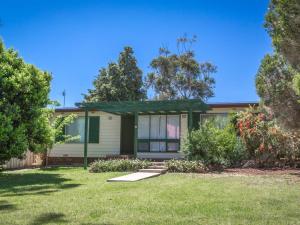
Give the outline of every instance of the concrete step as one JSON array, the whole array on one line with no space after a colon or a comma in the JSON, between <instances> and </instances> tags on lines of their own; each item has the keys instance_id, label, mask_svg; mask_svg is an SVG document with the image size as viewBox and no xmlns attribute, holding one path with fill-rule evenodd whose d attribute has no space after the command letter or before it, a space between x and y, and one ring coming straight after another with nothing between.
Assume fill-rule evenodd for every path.
<instances>
[{"instance_id":1,"label":"concrete step","mask_svg":"<svg viewBox=\"0 0 300 225\"><path fill-rule=\"evenodd\" d=\"M167 167L163 166L159 166L153 165L151 166L150 166L146 169L167 169Z\"/></svg>"},{"instance_id":2,"label":"concrete step","mask_svg":"<svg viewBox=\"0 0 300 225\"><path fill-rule=\"evenodd\" d=\"M152 162L151 165L154 166L164 166L165 164L165 162Z\"/></svg>"},{"instance_id":3,"label":"concrete step","mask_svg":"<svg viewBox=\"0 0 300 225\"><path fill-rule=\"evenodd\" d=\"M167 172L167 169L140 169L139 172L148 173L158 173L162 174Z\"/></svg>"}]
</instances>

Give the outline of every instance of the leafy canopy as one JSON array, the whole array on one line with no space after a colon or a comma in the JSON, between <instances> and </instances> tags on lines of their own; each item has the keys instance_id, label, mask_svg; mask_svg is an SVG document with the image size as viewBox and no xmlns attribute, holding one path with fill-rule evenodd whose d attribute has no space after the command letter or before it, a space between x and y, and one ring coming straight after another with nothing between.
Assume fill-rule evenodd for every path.
<instances>
[{"instance_id":1,"label":"leafy canopy","mask_svg":"<svg viewBox=\"0 0 300 225\"><path fill-rule=\"evenodd\" d=\"M291 129L296 129L300 128L300 105L298 101L300 100L300 96L296 94L293 88L293 79L296 73L286 62L280 55L266 55L262 61L258 72L256 78L256 85L258 94L262 99L264 104L268 109L269 112L274 115L277 120L284 128Z\"/></svg>"},{"instance_id":2,"label":"leafy canopy","mask_svg":"<svg viewBox=\"0 0 300 225\"><path fill-rule=\"evenodd\" d=\"M269 9L266 16L266 21L265 26L268 32L272 38L273 44L278 52L283 55L291 66L299 73L294 75L294 88L298 94L300 91L300 33L300 0L271 0L269 5Z\"/></svg>"},{"instance_id":3,"label":"leafy canopy","mask_svg":"<svg viewBox=\"0 0 300 225\"><path fill-rule=\"evenodd\" d=\"M89 102L110 101L137 100L146 99L146 92L143 88L142 71L138 68L136 59L134 56L134 50L130 47L125 47L119 56L118 62L109 63L108 67L100 69L99 74L93 82L94 88L89 90L87 95L85 95L85 101Z\"/></svg>"},{"instance_id":4,"label":"leafy canopy","mask_svg":"<svg viewBox=\"0 0 300 225\"><path fill-rule=\"evenodd\" d=\"M21 157L27 149L36 152L45 150L52 142L53 133L49 121L48 114L48 110L45 108L49 102L49 97L51 75L38 69L33 65L25 63L23 59L19 57L17 52L12 49L6 49L0 39L0 125L0 164L5 161L13 157Z\"/></svg>"},{"instance_id":5,"label":"leafy canopy","mask_svg":"<svg viewBox=\"0 0 300 225\"><path fill-rule=\"evenodd\" d=\"M192 48L193 43L196 42L196 37L190 38L185 36L178 39L177 44L178 54L171 53L167 48L160 48L158 57L153 59L150 65L154 72L149 73L147 79L147 86L153 88L159 99L185 99L198 98L205 100L214 95L213 88L216 81L210 76L217 71L216 66L208 62L201 63L196 60L194 52Z\"/></svg>"}]
</instances>

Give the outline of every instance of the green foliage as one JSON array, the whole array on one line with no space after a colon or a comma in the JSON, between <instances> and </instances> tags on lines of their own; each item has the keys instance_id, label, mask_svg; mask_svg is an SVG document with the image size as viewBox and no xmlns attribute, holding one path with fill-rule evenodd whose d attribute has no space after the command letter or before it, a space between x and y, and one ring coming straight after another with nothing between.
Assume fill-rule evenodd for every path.
<instances>
[{"instance_id":1,"label":"green foliage","mask_svg":"<svg viewBox=\"0 0 300 225\"><path fill-rule=\"evenodd\" d=\"M198 160L199 161L197 161L177 160L173 159L165 162L166 165L168 169L168 172L172 172L187 173L202 173L206 171L206 168L202 162Z\"/></svg>"},{"instance_id":2,"label":"green foliage","mask_svg":"<svg viewBox=\"0 0 300 225\"><path fill-rule=\"evenodd\" d=\"M48 114L45 108L49 102L49 97L51 75L38 69L32 65L25 63L13 49L6 49L0 40L0 128L0 164L13 157L22 157L26 150L28 149L34 152L45 151L51 143L52 131L48 119Z\"/></svg>"},{"instance_id":3,"label":"green foliage","mask_svg":"<svg viewBox=\"0 0 300 225\"><path fill-rule=\"evenodd\" d=\"M300 71L300 0L271 0L266 17L266 21L265 26L268 32L272 38L273 43L277 51L284 56L287 60L296 70Z\"/></svg>"},{"instance_id":4,"label":"green foliage","mask_svg":"<svg viewBox=\"0 0 300 225\"><path fill-rule=\"evenodd\" d=\"M293 80L293 87L296 93L296 94L300 96L300 73L296 74ZM300 103L299 100L298 102Z\"/></svg>"},{"instance_id":5,"label":"green foliage","mask_svg":"<svg viewBox=\"0 0 300 225\"><path fill-rule=\"evenodd\" d=\"M108 68L102 68L99 72L99 74L93 83L94 89L87 91L89 92L85 97L85 101L90 102L113 101L138 100L146 99L146 92L143 88L142 71L138 68L137 64L137 60L135 59L133 49L130 47L125 47L123 52L120 53L119 58L117 63L109 63Z\"/></svg>"},{"instance_id":6,"label":"green foliage","mask_svg":"<svg viewBox=\"0 0 300 225\"><path fill-rule=\"evenodd\" d=\"M122 160L99 160L94 162L90 164L90 172L98 173L101 172L115 172L132 171L136 171L139 169L147 168L151 164L149 161L143 160L137 160L139 159L133 160L124 160L120 159Z\"/></svg>"},{"instance_id":7,"label":"green foliage","mask_svg":"<svg viewBox=\"0 0 300 225\"><path fill-rule=\"evenodd\" d=\"M176 99L185 98L183 99L198 98L205 100L214 95L213 88L216 81L210 76L216 72L216 66L208 62L200 63L195 59L195 54L191 47L196 40L195 36L191 39L184 37L178 39L177 43L178 49L178 54L171 54L169 50L165 48L160 48L160 53L158 57L152 60L150 65L154 72L148 74L147 83L147 87L152 87L158 96L159 99Z\"/></svg>"},{"instance_id":8,"label":"green foliage","mask_svg":"<svg viewBox=\"0 0 300 225\"><path fill-rule=\"evenodd\" d=\"M61 115L53 116L51 120L51 125L54 130L55 133L54 140L53 142L59 144L71 142L73 142L79 139L81 137L77 136L66 135L64 131L66 126L72 123L77 116L76 114L70 114L68 115Z\"/></svg>"},{"instance_id":9,"label":"green foliage","mask_svg":"<svg viewBox=\"0 0 300 225\"><path fill-rule=\"evenodd\" d=\"M215 166L232 166L238 164L245 156L245 150L243 145L240 141L236 136L234 128L232 124L228 124L224 129L220 128L212 121L207 121L203 124L202 124L198 130L193 130L188 136L184 144L184 152L188 160L199 160L203 161L206 165Z\"/></svg>"},{"instance_id":10,"label":"green foliage","mask_svg":"<svg viewBox=\"0 0 300 225\"><path fill-rule=\"evenodd\" d=\"M258 94L261 98L263 102L264 106L266 106L269 112L274 115L277 120L282 127L289 129L298 130L300 127L300 103L299 105L300 96L296 94L293 88L293 79L295 79L296 73L285 61L281 56L276 54L272 56L266 55L262 61L258 72L256 76L256 86Z\"/></svg>"},{"instance_id":11,"label":"green foliage","mask_svg":"<svg viewBox=\"0 0 300 225\"><path fill-rule=\"evenodd\" d=\"M300 144L300 136L295 133L290 133L282 131L276 124L270 115L263 113L257 113L254 108L249 108L248 110L237 113L233 121L235 125L237 133L243 141L246 147L246 149L250 157L256 160L259 165L264 166L273 166L279 162L280 158L286 158L289 162L293 163L298 156L299 158Z\"/></svg>"}]
</instances>

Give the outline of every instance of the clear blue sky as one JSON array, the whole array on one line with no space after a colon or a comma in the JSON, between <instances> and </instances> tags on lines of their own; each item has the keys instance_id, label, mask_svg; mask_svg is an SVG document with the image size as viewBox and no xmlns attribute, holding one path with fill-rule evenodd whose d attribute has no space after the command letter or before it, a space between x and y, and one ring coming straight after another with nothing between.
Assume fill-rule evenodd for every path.
<instances>
[{"instance_id":1,"label":"clear blue sky","mask_svg":"<svg viewBox=\"0 0 300 225\"><path fill-rule=\"evenodd\" d=\"M254 78L261 60L266 53L272 52L271 41L263 27L264 17L268 4L268 0L204 0L136 1L103 1L75 0L69 1L49 0L3 1L0 5L0 16L3 25L0 29L0 35L4 41L6 46L15 48L26 61L52 73L53 77L51 95L52 99L62 101L62 91L66 88L67 96L66 105L70 106L82 100L82 93L86 93L87 89L92 87L92 82L100 68L117 59L119 53L126 44L133 47L140 67L146 75L149 70L149 63L158 53L158 48L162 45L168 46L171 50L175 50L175 42L177 38L185 33L198 36L198 41L195 48L197 58L201 61L206 60L212 62L218 66L218 73L214 75L216 80L215 97L208 101L213 102L225 102L254 101L258 100L255 89Z\"/></svg>"}]
</instances>

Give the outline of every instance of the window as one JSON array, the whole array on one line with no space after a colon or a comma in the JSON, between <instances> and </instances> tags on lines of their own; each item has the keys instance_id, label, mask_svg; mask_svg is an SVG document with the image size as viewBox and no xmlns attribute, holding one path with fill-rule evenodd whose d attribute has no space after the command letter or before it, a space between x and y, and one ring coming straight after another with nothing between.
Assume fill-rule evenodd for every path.
<instances>
[{"instance_id":1,"label":"window","mask_svg":"<svg viewBox=\"0 0 300 225\"><path fill-rule=\"evenodd\" d=\"M149 127L150 123L149 125L150 117L148 116L139 116L138 119L138 138L141 139L149 139Z\"/></svg>"},{"instance_id":2,"label":"window","mask_svg":"<svg viewBox=\"0 0 300 225\"><path fill-rule=\"evenodd\" d=\"M162 141L151 141L150 144L150 151L153 152L162 152L166 151L166 142Z\"/></svg>"},{"instance_id":3,"label":"window","mask_svg":"<svg viewBox=\"0 0 300 225\"><path fill-rule=\"evenodd\" d=\"M68 135L75 137L78 137L78 139L77 139L72 142L77 143L83 143L84 141L84 136L85 118L83 117L77 117L71 124L67 125L65 130L65 134Z\"/></svg>"},{"instance_id":4,"label":"window","mask_svg":"<svg viewBox=\"0 0 300 225\"><path fill-rule=\"evenodd\" d=\"M171 115L167 117L167 138L170 139L179 139L180 135L180 131L179 127L180 129L179 122L179 116L177 115Z\"/></svg>"},{"instance_id":5,"label":"window","mask_svg":"<svg viewBox=\"0 0 300 225\"><path fill-rule=\"evenodd\" d=\"M65 131L65 135L70 135L74 137L79 137L71 143L84 143L85 120L85 117L77 117L70 125L66 126ZM91 116L90 118L89 116L88 129L88 142L91 143L99 143L99 139L100 121L100 117L98 116Z\"/></svg>"},{"instance_id":6,"label":"window","mask_svg":"<svg viewBox=\"0 0 300 225\"><path fill-rule=\"evenodd\" d=\"M156 152L179 151L180 145L180 115L146 115L144 116L139 116L138 121L138 152Z\"/></svg>"},{"instance_id":7,"label":"window","mask_svg":"<svg viewBox=\"0 0 300 225\"><path fill-rule=\"evenodd\" d=\"M165 139L166 137L166 116L164 115L153 115L152 117L151 115L150 130L150 139Z\"/></svg>"}]
</instances>

